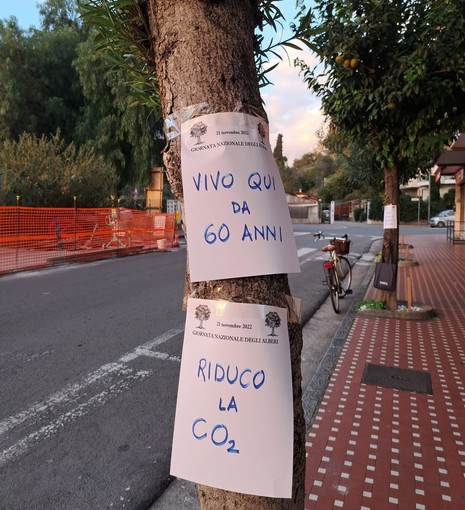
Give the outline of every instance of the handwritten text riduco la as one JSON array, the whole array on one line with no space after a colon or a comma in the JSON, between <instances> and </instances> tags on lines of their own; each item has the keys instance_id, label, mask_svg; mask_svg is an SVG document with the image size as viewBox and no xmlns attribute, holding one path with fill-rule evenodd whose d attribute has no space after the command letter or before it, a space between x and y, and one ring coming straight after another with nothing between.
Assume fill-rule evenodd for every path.
<instances>
[{"instance_id":1,"label":"handwritten text riduco la","mask_svg":"<svg viewBox=\"0 0 465 510\"><path fill-rule=\"evenodd\" d=\"M218 362L213 362L204 358L200 358L198 363L197 370L197 378L204 383L214 383L226 386L230 388L241 389L245 391L257 391L261 389L266 381L265 370L260 370L254 371L249 368L239 368L237 365L233 366L229 365L225 366ZM208 424L206 418L200 417L193 421L192 428L192 433L195 439L200 441L205 440L210 441L216 447L225 447L227 452L233 454L240 454L240 449L235 440L230 434L228 427L225 423L220 423L212 425ZM218 409L220 412L233 413L239 413L236 396L233 395L223 402L223 397L219 397Z\"/></svg>"}]
</instances>

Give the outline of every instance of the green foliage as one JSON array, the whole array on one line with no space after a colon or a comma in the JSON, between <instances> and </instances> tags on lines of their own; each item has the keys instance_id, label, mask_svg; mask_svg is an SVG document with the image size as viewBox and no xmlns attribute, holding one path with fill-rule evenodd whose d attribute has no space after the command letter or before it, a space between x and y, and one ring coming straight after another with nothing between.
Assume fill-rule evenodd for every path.
<instances>
[{"instance_id":1,"label":"green foliage","mask_svg":"<svg viewBox=\"0 0 465 510\"><path fill-rule=\"evenodd\" d=\"M418 202L413 202L408 194L404 193L400 193L399 200L399 213L400 221L405 222L413 222L418 220ZM420 202L420 219L422 216L422 210L426 211L427 204Z\"/></svg>"},{"instance_id":2,"label":"green foliage","mask_svg":"<svg viewBox=\"0 0 465 510\"><path fill-rule=\"evenodd\" d=\"M328 188L324 187L319 190L318 196L321 201L328 204L333 200L333 197L330 190Z\"/></svg>"},{"instance_id":3,"label":"green foliage","mask_svg":"<svg viewBox=\"0 0 465 510\"><path fill-rule=\"evenodd\" d=\"M137 104L143 104L152 108L158 108L160 104L159 99L158 83L155 75L150 43L151 39L146 1L132 0L79 0L85 22L99 29L99 36L96 42L97 51L113 69L123 70L131 87L131 95ZM255 59L260 86L271 84L268 75L278 64L269 67L270 56L283 60L278 49L296 49L301 50L304 46L314 49L310 38L322 30L312 28L311 23L313 16L311 9L306 9L301 1L296 2L297 12L295 20L298 22L290 24L292 35L285 39L280 38L267 40L263 34L264 27L268 26L277 34L283 27L285 19L279 5L283 0L257 0L256 21L259 32L255 33Z\"/></svg>"},{"instance_id":4,"label":"green foliage","mask_svg":"<svg viewBox=\"0 0 465 510\"><path fill-rule=\"evenodd\" d=\"M319 189L323 188L325 180L336 172L337 168L337 164L334 157L314 151L306 154L295 160L293 166L288 170L292 177L288 180L293 184L292 194L300 190L305 193L313 194L317 194Z\"/></svg>"},{"instance_id":5,"label":"green foliage","mask_svg":"<svg viewBox=\"0 0 465 510\"><path fill-rule=\"evenodd\" d=\"M129 93L134 105L144 105L154 109L160 109L159 91L158 82L154 72L154 64L150 44L150 32L147 9L147 2L142 2L138 0L80 0L79 3L84 21L91 26L97 28L97 34L94 38L94 46L99 57L113 70L122 72L129 87Z\"/></svg>"},{"instance_id":6,"label":"green foliage","mask_svg":"<svg viewBox=\"0 0 465 510\"><path fill-rule=\"evenodd\" d=\"M405 193L400 193L399 198L399 218L401 222L414 222L418 221L418 209L420 206L420 220L427 220L428 202L421 200L419 202L413 201L409 195ZM382 221L384 216L384 206L382 197L379 195L372 197L370 204L369 219L376 221Z\"/></svg>"},{"instance_id":7,"label":"green foliage","mask_svg":"<svg viewBox=\"0 0 465 510\"><path fill-rule=\"evenodd\" d=\"M314 50L312 39L314 35L320 33L321 29L312 27L313 11L307 8L301 0L297 0L295 4L298 9L295 19L298 23L291 22L290 27L292 32L291 36L285 39L280 38L276 41L272 37L269 41L264 37L263 32L264 27L268 26L277 34L283 27L285 18L279 7L280 3L286 0L258 0L258 26L259 32L255 34L255 59L259 80L259 86L262 87L273 83L269 80L269 74L279 63L269 66L268 65L270 57L275 57L282 61L283 59L278 49L283 49L287 56L287 49L294 49L301 50L303 45Z\"/></svg>"},{"instance_id":8,"label":"green foliage","mask_svg":"<svg viewBox=\"0 0 465 510\"><path fill-rule=\"evenodd\" d=\"M277 166L281 173L286 169L287 165L287 157L284 156L283 149L283 136L282 134L278 134L276 145L273 151L273 156L275 160Z\"/></svg>"},{"instance_id":9,"label":"green foliage","mask_svg":"<svg viewBox=\"0 0 465 510\"><path fill-rule=\"evenodd\" d=\"M21 195L21 204L27 206L45 206L49 207L72 206L73 196L77 196L79 207L94 207L106 205L110 194L114 193L116 182L116 170L92 149L82 148L78 150L73 143L66 144L58 132L49 138L43 136L39 138L29 134L22 134L18 141L6 140L0 146L0 205L15 205L17 195Z\"/></svg>"},{"instance_id":10,"label":"green foliage","mask_svg":"<svg viewBox=\"0 0 465 510\"><path fill-rule=\"evenodd\" d=\"M290 193L295 193L295 180L293 176L287 163L287 158L283 152L283 134L278 134L276 145L273 151L273 156L279 171L285 192Z\"/></svg>"},{"instance_id":11,"label":"green foliage","mask_svg":"<svg viewBox=\"0 0 465 510\"><path fill-rule=\"evenodd\" d=\"M54 31L33 30L27 33L19 29L15 21L4 22L0 21L0 95L1 99L0 118L0 141L10 138L17 139L22 132L32 133L37 136L48 135L60 129L63 137L68 141L72 141L74 128L82 103L81 88L72 64L76 56L76 46L82 38L79 32L68 29L61 29Z\"/></svg>"},{"instance_id":12,"label":"green foliage","mask_svg":"<svg viewBox=\"0 0 465 510\"><path fill-rule=\"evenodd\" d=\"M137 105L123 69L114 70L103 61L95 51L96 32L81 24L76 0L47 0L39 5L43 29L20 30L15 20L0 23L0 140L17 140L25 132L39 137L48 136L59 129L63 140L69 144L72 140L77 148L84 147L89 151L91 147L118 170L120 190L126 185L143 187L147 184L149 166L161 166L161 153L164 143L159 110Z\"/></svg>"},{"instance_id":13,"label":"green foliage","mask_svg":"<svg viewBox=\"0 0 465 510\"><path fill-rule=\"evenodd\" d=\"M103 64L101 59L95 52L94 40L97 35L96 30L91 30L87 40L79 45L78 56L74 62L83 90L85 101L75 133L75 140L78 145L92 146L116 167L120 177L119 184L120 189L127 185L144 187L148 182L148 170L150 166L162 166L161 154L164 144L164 139L160 119L160 109L153 110L146 105L135 105L129 85L122 69L113 69Z\"/></svg>"},{"instance_id":14,"label":"green foliage","mask_svg":"<svg viewBox=\"0 0 465 510\"><path fill-rule=\"evenodd\" d=\"M75 0L47 0L47 1L38 5L42 26L45 31L55 31L61 29L66 29L79 30L81 26L78 7Z\"/></svg>"},{"instance_id":15,"label":"green foliage","mask_svg":"<svg viewBox=\"0 0 465 510\"><path fill-rule=\"evenodd\" d=\"M348 184L346 180L344 172L339 170L325 180L325 188L328 189L331 194L333 200L340 200L344 199L347 194L348 190Z\"/></svg>"},{"instance_id":16,"label":"green foliage","mask_svg":"<svg viewBox=\"0 0 465 510\"><path fill-rule=\"evenodd\" d=\"M375 153L371 151L367 151L365 143L361 146L339 131L332 131L326 134L323 141L324 147L337 157L339 168L344 171L345 177L347 184L350 189L356 189L359 193L358 198L362 197L366 197L382 191L384 178L382 165L377 161Z\"/></svg>"},{"instance_id":17,"label":"green foliage","mask_svg":"<svg viewBox=\"0 0 465 510\"><path fill-rule=\"evenodd\" d=\"M323 64L312 69L300 62L308 87L321 98L324 113L330 118L332 130L343 133L358 147L365 147L366 152L374 154L383 168L398 167L402 178L407 179L420 168L429 167L442 146L463 126L465 107L465 62L462 57L465 44L465 0L446 1L396 0L385 2L364 0L355 2L351 0L317 0L318 26L325 32L313 38L312 42Z\"/></svg>"},{"instance_id":18,"label":"green foliage","mask_svg":"<svg viewBox=\"0 0 465 510\"><path fill-rule=\"evenodd\" d=\"M417 202L418 201L412 201L410 195L401 192L399 199L400 215L400 221L405 222L415 222L419 220L427 220L428 208L428 202L421 199Z\"/></svg>"},{"instance_id":19,"label":"green foliage","mask_svg":"<svg viewBox=\"0 0 465 510\"><path fill-rule=\"evenodd\" d=\"M369 215L369 219L373 220L374 221L382 221L384 216L384 208L383 210L384 205L382 197L379 195L375 195L377 196L372 197L370 204Z\"/></svg>"},{"instance_id":20,"label":"green foliage","mask_svg":"<svg viewBox=\"0 0 465 510\"><path fill-rule=\"evenodd\" d=\"M364 208L356 208L354 211L354 220L357 222L362 222L366 221L366 213Z\"/></svg>"},{"instance_id":21,"label":"green foliage","mask_svg":"<svg viewBox=\"0 0 465 510\"><path fill-rule=\"evenodd\" d=\"M431 184L431 198L430 217L434 216L440 212L444 210L451 209L455 209L455 188L453 188L448 191L441 197L439 191L439 182L437 183L433 181Z\"/></svg>"},{"instance_id":22,"label":"green foliage","mask_svg":"<svg viewBox=\"0 0 465 510\"><path fill-rule=\"evenodd\" d=\"M456 191L455 188L453 188L446 192L442 198L444 203L444 209L454 209L455 207L455 195Z\"/></svg>"},{"instance_id":23,"label":"green foliage","mask_svg":"<svg viewBox=\"0 0 465 510\"><path fill-rule=\"evenodd\" d=\"M359 304L357 308L358 311L369 310L382 310L386 309L386 302L382 300L368 299L366 300L362 300Z\"/></svg>"}]
</instances>

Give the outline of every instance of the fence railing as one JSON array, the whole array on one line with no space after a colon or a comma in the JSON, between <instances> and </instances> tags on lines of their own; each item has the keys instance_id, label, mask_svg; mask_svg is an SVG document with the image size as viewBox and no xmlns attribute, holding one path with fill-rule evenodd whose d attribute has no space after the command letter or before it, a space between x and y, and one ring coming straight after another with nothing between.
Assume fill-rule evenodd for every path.
<instances>
[{"instance_id":1,"label":"fence railing","mask_svg":"<svg viewBox=\"0 0 465 510\"><path fill-rule=\"evenodd\" d=\"M447 235L447 239L453 243L465 243L465 222L452 221L448 221L446 224Z\"/></svg>"},{"instance_id":2,"label":"fence railing","mask_svg":"<svg viewBox=\"0 0 465 510\"><path fill-rule=\"evenodd\" d=\"M177 226L174 214L159 213L151 214L147 212L121 208L76 209L72 208L39 208L15 206L0 206L0 274L56 265L62 263L97 259L168 248L178 243Z\"/></svg>"}]
</instances>

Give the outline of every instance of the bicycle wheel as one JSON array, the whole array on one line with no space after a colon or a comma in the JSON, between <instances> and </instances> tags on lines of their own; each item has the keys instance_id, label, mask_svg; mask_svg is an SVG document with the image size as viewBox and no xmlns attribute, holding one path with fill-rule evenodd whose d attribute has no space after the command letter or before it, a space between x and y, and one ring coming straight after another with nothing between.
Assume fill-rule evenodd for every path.
<instances>
[{"instance_id":1,"label":"bicycle wheel","mask_svg":"<svg viewBox=\"0 0 465 510\"><path fill-rule=\"evenodd\" d=\"M343 256L339 256L335 264L335 268L337 273L339 284L340 284L339 297L343 298L350 290L352 278L352 270L351 265L348 259Z\"/></svg>"},{"instance_id":2,"label":"bicycle wheel","mask_svg":"<svg viewBox=\"0 0 465 510\"><path fill-rule=\"evenodd\" d=\"M332 268L327 270L327 279L332 305L335 312L339 314L339 284L337 274L334 268Z\"/></svg>"}]
</instances>

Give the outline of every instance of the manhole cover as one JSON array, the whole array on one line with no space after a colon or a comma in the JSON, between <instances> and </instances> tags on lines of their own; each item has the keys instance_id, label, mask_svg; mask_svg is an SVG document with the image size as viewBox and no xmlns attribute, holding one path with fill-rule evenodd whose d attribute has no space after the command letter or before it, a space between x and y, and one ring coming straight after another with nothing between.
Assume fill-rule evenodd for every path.
<instances>
[{"instance_id":1,"label":"manhole cover","mask_svg":"<svg viewBox=\"0 0 465 510\"><path fill-rule=\"evenodd\" d=\"M361 382L366 384L389 388L428 394L433 394L431 375L427 372L388 366L384 365L377 365L367 363L364 372Z\"/></svg>"}]
</instances>

